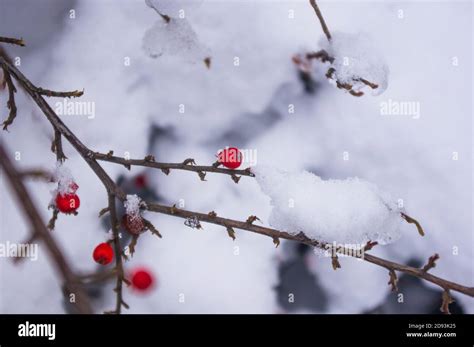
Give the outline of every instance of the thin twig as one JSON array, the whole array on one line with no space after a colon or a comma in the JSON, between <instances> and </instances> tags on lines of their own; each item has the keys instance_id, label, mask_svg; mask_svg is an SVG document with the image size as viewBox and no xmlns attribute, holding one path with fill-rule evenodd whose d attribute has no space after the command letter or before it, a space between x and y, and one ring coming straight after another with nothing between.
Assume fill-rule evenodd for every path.
<instances>
[{"instance_id":1,"label":"thin twig","mask_svg":"<svg viewBox=\"0 0 474 347\"><path fill-rule=\"evenodd\" d=\"M77 90L64 92L50 90L37 87L36 86L35 91L41 95L49 97L60 97L69 98L74 97L74 98L82 96L84 92L82 91Z\"/></svg>"},{"instance_id":2,"label":"thin twig","mask_svg":"<svg viewBox=\"0 0 474 347\"><path fill-rule=\"evenodd\" d=\"M15 94L17 91L14 85L10 75L8 71L5 69L3 69L4 75L4 79L7 86L9 95L7 103L7 107L9 110L9 115L7 119L3 122L3 130L8 130L8 126L10 126L13 122L17 115L17 109L15 101Z\"/></svg>"},{"instance_id":3,"label":"thin twig","mask_svg":"<svg viewBox=\"0 0 474 347\"><path fill-rule=\"evenodd\" d=\"M121 157L111 155L110 152L107 154L95 152L92 155L94 159L122 165L129 169L132 166L138 166L159 169L167 173L171 170L183 170L197 172L209 172L231 175L236 175L254 177L254 174L248 169L227 169L211 166L193 165L194 161L185 161L181 163L166 163L156 162L146 157L143 159L128 159Z\"/></svg>"},{"instance_id":4,"label":"thin twig","mask_svg":"<svg viewBox=\"0 0 474 347\"><path fill-rule=\"evenodd\" d=\"M58 130L54 129L54 140L53 140L51 148L54 154L55 152L56 156L56 160L61 163L65 161L67 158L63 151L62 143L61 138L61 134Z\"/></svg>"},{"instance_id":5,"label":"thin twig","mask_svg":"<svg viewBox=\"0 0 474 347\"><path fill-rule=\"evenodd\" d=\"M119 226L116 209L115 202L115 198L110 192L108 195L108 205L110 216L111 224L113 235L113 243L115 256L116 282L116 286L114 290L116 293L116 301L115 310L108 313L120 314L122 306L127 307L124 304L122 291L124 279L124 272L122 258L122 251L120 243Z\"/></svg>"},{"instance_id":6,"label":"thin twig","mask_svg":"<svg viewBox=\"0 0 474 347\"><path fill-rule=\"evenodd\" d=\"M331 35L325 21L319 8L315 0L311 0L309 1L315 12L320 22L322 29L326 36L328 41L331 41Z\"/></svg>"},{"instance_id":7,"label":"thin twig","mask_svg":"<svg viewBox=\"0 0 474 347\"><path fill-rule=\"evenodd\" d=\"M0 37L0 43L4 43L16 45L21 46L25 46L25 43L23 39L10 38L6 37Z\"/></svg>"},{"instance_id":8,"label":"thin twig","mask_svg":"<svg viewBox=\"0 0 474 347\"><path fill-rule=\"evenodd\" d=\"M308 238L304 233L292 234L274 229L244 222L210 215L162 205L147 202L147 210L182 218L190 218L194 217L203 222L220 225L226 228L232 228L244 230L267 236L272 238L276 237L282 239L294 241L327 250L326 243ZM402 272L412 276L420 278L437 285L442 288L446 288L474 297L474 287L469 287L452 282L425 272L421 269L400 264L377 257L370 254L364 253L364 255L359 257L370 263L383 267L387 269ZM337 251L342 254L350 254L357 259L358 256L346 249L338 248Z\"/></svg>"},{"instance_id":9,"label":"thin twig","mask_svg":"<svg viewBox=\"0 0 474 347\"><path fill-rule=\"evenodd\" d=\"M68 293L75 295L76 299L74 305L79 313L92 313L92 309L87 296L82 287L78 278L73 272L60 248L46 227L17 171L9 157L0 139L0 163L11 186L23 210L34 233L35 237L41 238L45 245L50 255L66 286Z\"/></svg>"}]
</instances>

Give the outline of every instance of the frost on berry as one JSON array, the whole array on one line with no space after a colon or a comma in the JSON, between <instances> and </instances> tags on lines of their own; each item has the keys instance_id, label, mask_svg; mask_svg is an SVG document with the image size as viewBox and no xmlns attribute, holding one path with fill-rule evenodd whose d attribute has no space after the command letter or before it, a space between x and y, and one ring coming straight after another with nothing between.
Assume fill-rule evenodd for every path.
<instances>
[{"instance_id":1,"label":"frost on berry","mask_svg":"<svg viewBox=\"0 0 474 347\"><path fill-rule=\"evenodd\" d=\"M58 184L57 190L54 193L62 195L70 194L74 194L79 187L75 182L70 169L65 166L61 162L57 162L55 170L53 175L54 179Z\"/></svg>"},{"instance_id":2,"label":"frost on berry","mask_svg":"<svg viewBox=\"0 0 474 347\"><path fill-rule=\"evenodd\" d=\"M125 209L125 213L122 219L122 223L126 230L132 234L136 235L141 233L145 230L146 226L144 221L140 213L140 207L146 207L146 205L138 196L134 194L135 195L127 195L127 198L124 204Z\"/></svg>"},{"instance_id":3,"label":"frost on berry","mask_svg":"<svg viewBox=\"0 0 474 347\"><path fill-rule=\"evenodd\" d=\"M55 208L64 213L68 214L75 213L78 208L80 204L80 200L76 193L79 187L75 182L73 177L71 171L60 162L57 162L56 167L53 173L53 180L57 183L57 187L52 192L51 190L52 198L49 205L50 208Z\"/></svg>"}]
</instances>

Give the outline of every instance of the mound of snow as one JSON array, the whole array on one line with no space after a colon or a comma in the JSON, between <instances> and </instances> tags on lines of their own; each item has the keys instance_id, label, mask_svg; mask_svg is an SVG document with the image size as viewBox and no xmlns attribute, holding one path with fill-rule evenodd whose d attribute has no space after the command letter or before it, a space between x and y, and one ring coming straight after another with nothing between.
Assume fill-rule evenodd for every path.
<instances>
[{"instance_id":1,"label":"mound of snow","mask_svg":"<svg viewBox=\"0 0 474 347\"><path fill-rule=\"evenodd\" d=\"M334 78L341 83L352 85L355 92L367 86L359 79L364 79L370 82L377 84L378 88L374 90L374 95L379 95L385 91L388 85L388 81L389 69L384 58L374 44L371 38L366 34L361 33L357 34L353 34L338 32L334 32L329 43L325 38L320 44L334 59L330 66L335 69Z\"/></svg>"},{"instance_id":2,"label":"mound of snow","mask_svg":"<svg viewBox=\"0 0 474 347\"><path fill-rule=\"evenodd\" d=\"M351 243L363 244L370 240L385 244L395 241L400 237L399 227L402 220L397 204L391 200L389 196L381 191L374 185L358 178L349 178L345 180L324 180L309 172L291 173L270 167L258 166L252 169L263 192L271 198L272 210L268 221L272 227L294 234L301 232L311 238L326 242Z\"/></svg>"}]
</instances>

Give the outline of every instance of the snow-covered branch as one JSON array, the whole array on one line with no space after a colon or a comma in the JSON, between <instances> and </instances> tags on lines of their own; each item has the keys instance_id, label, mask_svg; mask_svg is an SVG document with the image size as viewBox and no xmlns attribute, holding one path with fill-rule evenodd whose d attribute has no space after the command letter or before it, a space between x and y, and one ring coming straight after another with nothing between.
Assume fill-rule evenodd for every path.
<instances>
[{"instance_id":1,"label":"snow-covered branch","mask_svg":"<svg viewBox=\"0 0 474 347\"><path fill-rule=\"evenodd\" d=\"M122 306L127 307L122 296L122 284L127 281L124 275L122 259L123 253L119 242L117 214L115 204L116 199L124 203L131 200L99 164L98 160L111 162L127 166L134 165L157 168L164 171L175 169L199 172L210 172L226 174L237 174L252 177L256 175L250 170L233 170L219 169L218 165L208 166L201 166L193 165L193 161L189 160L179 164L167 164L154 162L154 158L148 156L142 160L129 160L113 156L113 153L101 154L90 149L66 126L43 98L44 94L36 87L12 64L0 56L0 64L4 71L11 75L33 99L53 127L64 139L68 141L87 163L105 187L108 197L108 206L101 214L109 213L112 226L116 268L117 284L115 290L117 294L116 309L111 313L120 313ZM169 215L185 219L188 226L201 227L201 222L221 225L231 238L235 239L235 229L243 230L263 235L271 238L277 247L280 242L280 238L301 243L326 250L332 246L325 240L318 239L311 230L316 229L313 224L303 230L282 230L256 225L257 216L250 216L245 222L221 217L214 211L207 213L200 213L178 208L174 206L165 206L144 200L134 212L139 219L140 230L135 230L134 234L139 234L147 230L157 233L156 229L145 219L141 215L142 210ZM362 259L368 262L389 270L390 279L389 283L396 289L396 271L401 272L424 280L439 286L444 290L443 299L443 311L447 312L450 299L449 291L456 291L474 298L474 288L455 283L433 275L428 272L434 265L434 258L422 269L400 264L365 253ZM378 200L378 195L368 186L362 185L356 193L368 194L373 206L379 209L384 217L377 226L381 228L387 227L391 222L403 219L407 222L415 224L422 235L422 229L418 222L405 214L396 211L387 206L384 200ZM369 213L361 220L360 235L366 235L365 229L361 227L368 221L376 219L381 215L375 216ZM370 250L375 244L374 240L369 239L364 250ZM340 267L336 253L333 257L333 265L335 269ZM322 182L316 181L315 189L326 189ZM344 249L339 248L334 251L346 254L354 254ZM353 182L344 182L337 189L345 185L350 185L351 190ZM335 227L329 220L329 229L334 231ZM375 230L382 235L386 230ZM35 224L35 228L45 228L41 223L41 227ZM292 225L287 225L284 229L291 229ZM296 177L295 182L301 178Z\"/></svg>"}]
</instances>

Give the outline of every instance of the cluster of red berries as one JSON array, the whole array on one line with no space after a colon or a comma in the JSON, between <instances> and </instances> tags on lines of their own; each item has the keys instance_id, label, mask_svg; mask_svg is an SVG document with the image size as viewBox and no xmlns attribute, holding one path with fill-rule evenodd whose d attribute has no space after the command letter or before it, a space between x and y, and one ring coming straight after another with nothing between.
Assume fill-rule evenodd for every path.
<instances>
[{"instance_id":1,"label":"cluster of red berries","mask_svg":"<svg viewBox=\"0 0 474 347\"><path fill-rule=\"evenodd\" d=\"M59 211L68 214L76 212L80 205L79 197L75 194L78 188L78 184L72 183L69 188L67 193L63 194L58 193L56 197L56 206ZM154 286L155 280L152 274L148 269L141 267L133 270L130 274L132 288L140 292L145 292ZM234 147L229 147L218 153L218 162L229 169L237 169L242 164L243 156L240 150ZM113 261L114 255L114 250L108 241L96 246L93 252L93 258L95 262L104 266L109 264ZM137 235L143 232L146 228L145 222L139 214L133 215L125 214L122 219L122 225L131 235ZM140 186L145 186L145 178L142 176L137 179L135 183Z\"/></svg>"},{"instance_id":2,"label":"cluster of red berries","mask_svg":"<svg viewBox=\"0 0 474 347\"><path fill-rule=\"evenodd\" d=\"M153 287L155 281L151 271L143 267L141 267L133 270L130 275L131 283L133 289L143 293ZM107 265L111 263L113 259L114 255L114 251L112 247L109 242L104 242L97 245L93 252L93 258L96 263L103 265Z\"/></svg>"}]
</instances>

